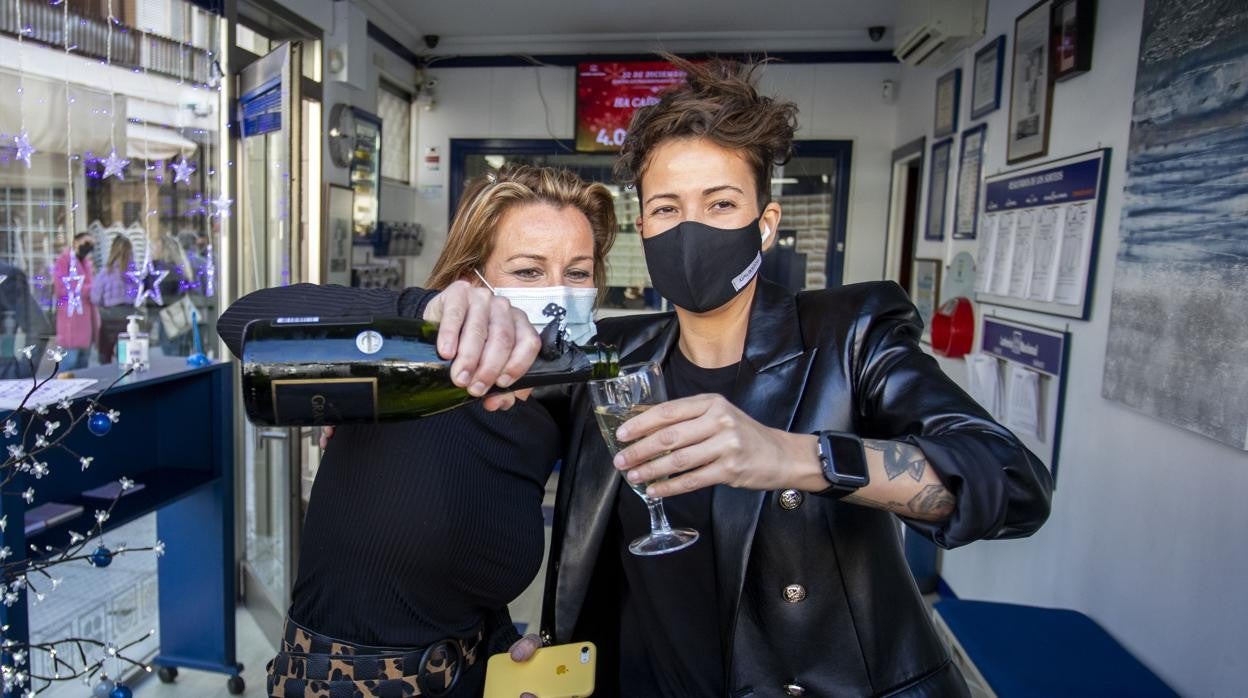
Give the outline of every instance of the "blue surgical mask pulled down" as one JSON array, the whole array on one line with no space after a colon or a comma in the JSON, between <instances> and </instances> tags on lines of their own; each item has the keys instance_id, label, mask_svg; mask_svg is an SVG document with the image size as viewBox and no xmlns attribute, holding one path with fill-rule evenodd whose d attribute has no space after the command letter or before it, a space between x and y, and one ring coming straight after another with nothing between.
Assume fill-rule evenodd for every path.
<instances>
[{"instance_id":1,"label":"blue surgical mask pulled down","mask_svg":"<svg viewBox=\"0 0 1248 698\"><path fill-rule=\"evenodd\" d=\"M584 288L564 286L529 287L495 287L487 282L478 270L473 271L496 296L507 298L512 306L524 312L535 329L540 332L553 320L559 319L561 328L568 340L576 344L587 344L596 334L594 311L598 293L596 288Z\"/></svg>"}]
</instances>

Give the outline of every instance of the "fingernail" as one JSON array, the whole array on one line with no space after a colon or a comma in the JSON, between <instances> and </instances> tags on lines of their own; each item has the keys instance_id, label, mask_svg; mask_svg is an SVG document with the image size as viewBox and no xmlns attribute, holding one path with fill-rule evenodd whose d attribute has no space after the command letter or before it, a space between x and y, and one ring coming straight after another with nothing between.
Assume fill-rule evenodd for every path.
<instances>
[{"instance_id":1,"label":"fingernail","mask_svg":"<svg viewBox=\"0 0 1248 698\"><path fill-rule=\"evenodd\" d=\"M635 483L639 482L641 478L641 474L636 471L630 471L626 476L629 481Z\"/></svg>"},{"instance_id":2,"label":"fingernail","mask_svg":"<svg viewBox=\"0 0 1248 698\"><path fill-rule=\"evenodd\" d=\"M470 379L471 379L471 375L469 371L463 370L458 374L456 378L456 382L462 385L467 385Z\"/></svg>"},{"instance_id":3,"label":"fingernail","mask_svg":"<svg viewBox=\"0 0 1248 698\"><path fill-rule=\"evenodd\" d=\"M646 492L646 496L650 498L657 498L657 492L656 488L652 487L647 487Z\"/></svg>"},{"instance_id":4,"label":"fingernail","mask_svg":"<svg viewBox=\"0 0 1248 698\"><path fill-rule=\"evenodd\" d=\"M498 378L497 383L500 387L505 387L510 386L514 379L510 376L505 373Z\"/></svg>"},{"instance_id":5,"label":"fingernail","mask_svg":"<svg viewBox=\"0 0 1248 698\"><path fill-rule=\"evenodd\" d=\"M482 382L478 381L478 382L473 383L469 389L470 394L478 397L485 394L487 390L487 386Z\"/></svg>"},{"instance_id":6,"label":"fingernail","mask_svg":"<svg viewBox=\"0 0 1248 698\"><path fill-rule=\"evenodd\" d=\"M617 436L621 441L625 441L629 440L629 436L631 432L625 427L620 427L617 431Z\"/></svg>"},{"instance_id":7,"label":"fingernail","mask_svg":"<svg viewBox=\"0 0 1248 698\"><path fill-rule=\"evenodd\" d=\"M613 465L617 468L622 469L626 464L626 458L621 454L617 454L613 460Z\"/></svg>"}]
</instances>

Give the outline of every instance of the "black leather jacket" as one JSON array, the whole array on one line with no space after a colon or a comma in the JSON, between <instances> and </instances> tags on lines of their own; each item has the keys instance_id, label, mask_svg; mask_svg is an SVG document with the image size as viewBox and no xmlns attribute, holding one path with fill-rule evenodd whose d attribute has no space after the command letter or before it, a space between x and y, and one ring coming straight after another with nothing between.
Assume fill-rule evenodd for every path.
<instances>
[{"instance_id":1,"label":"black leather jacket","mask_svg":"<svg viewBox=\"0 0 1248 698\"><path fill-rule=\"evenodd\" d=\"M964 682L938 638L901 552L897 518L883 511L807 494L795 508L782 507L780 494L719 487L713 493L712 518L728 696L960 696L968 693ZM946 549L984 538L1023 537L1033 532L1047 519L1052 482L1045 466L940 371L935 361L918 348L921 325L915 309L898 286L887 281L795 295L761 280L752 307L742 367L732 401L762 424L800 434L826 429L850 431L865 437L904 440L920 447L958 503L950 520L940 523L905 522ZM616 547L610 544L619 476L612 466L582 388L572 390L565 457L560 479L543 613L543 631L557 643L592 640L599 646L599 695L615 694L620 572ZM620 346L623 363L665 359L678 338L678 324L672 314L606 319L599 324L599 339ZM801 585L806 598L792 603L783 592L791 585Z\"/></svg>"}]
</instances>

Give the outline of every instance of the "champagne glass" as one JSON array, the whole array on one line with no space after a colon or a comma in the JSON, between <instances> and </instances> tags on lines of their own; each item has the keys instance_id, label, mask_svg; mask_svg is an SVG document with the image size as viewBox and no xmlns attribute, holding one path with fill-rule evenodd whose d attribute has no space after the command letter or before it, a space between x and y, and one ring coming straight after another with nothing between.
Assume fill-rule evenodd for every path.
<instances>
[{"instance_id":1,"label":"champagne glass","mask_svg":"<svg viewBox=\"0 0 1248 698\"><path fill-rule=\"evenodd\" d=\"M654 362L621 367L618 377L593 381L588 383L595 414L602 434L613 457L624 448L615 433L623 423L650 408L667 400L665 385L659 364ZM645 492L649 483L632 483L625 478L625 482L643 499L649 511L650 533L635 540L629 546L630 552L641 557L673 552L692 545L699 538L699 532L689 528L673 529L668 522L661 499L648 497Z\"/></svg>"}]
</instances>

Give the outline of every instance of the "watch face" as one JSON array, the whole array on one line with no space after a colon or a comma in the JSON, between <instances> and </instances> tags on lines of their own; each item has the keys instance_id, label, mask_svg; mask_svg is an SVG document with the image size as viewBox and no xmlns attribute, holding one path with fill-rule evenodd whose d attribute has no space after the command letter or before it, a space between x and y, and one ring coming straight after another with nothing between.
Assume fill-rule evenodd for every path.
<instances>
[{"instance_id":1,"label":"watch face","mask_svg":"<svg viewBox=\"0 0 1248 698\"><path fill-rule=\"evenodd\" d=\"M830 435L827 441L830 443L831 451L830 456L833 467L838 475L845 478L853 478L865 480L867 476L867 467L862 442L855 438L846 436Z\"/></svg>"}]
</instances>

